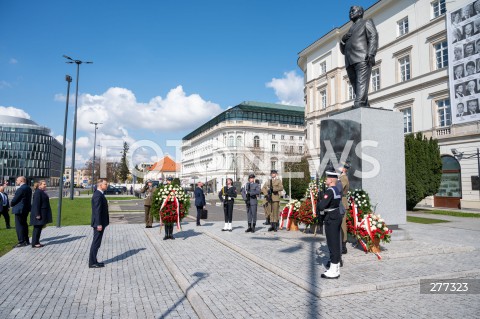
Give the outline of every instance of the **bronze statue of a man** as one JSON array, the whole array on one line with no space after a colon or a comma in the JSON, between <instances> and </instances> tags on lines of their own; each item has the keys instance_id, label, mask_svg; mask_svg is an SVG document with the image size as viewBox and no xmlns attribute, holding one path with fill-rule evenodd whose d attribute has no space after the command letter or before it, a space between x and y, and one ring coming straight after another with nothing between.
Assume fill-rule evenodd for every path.
<instances>
[{"instance_id":1,"label":"bronze statue of a man","mask_svg":"<svg viewBox=\"0 0 480 319\"><path fill-rule=\"evenodd\" d=\"M353 23L348 32L342 38L340 45L341 53L345 55L345 60L346 70L351 84L356 95L353 108L364 107L369 107L368 98L368 91L371 72L372 68L375 64L375 57L378 47L378 34L375 25L371 19L363 20L364 9L360 6L351 6L349 14L350 19Z\"/></svg>"}]
</instances>

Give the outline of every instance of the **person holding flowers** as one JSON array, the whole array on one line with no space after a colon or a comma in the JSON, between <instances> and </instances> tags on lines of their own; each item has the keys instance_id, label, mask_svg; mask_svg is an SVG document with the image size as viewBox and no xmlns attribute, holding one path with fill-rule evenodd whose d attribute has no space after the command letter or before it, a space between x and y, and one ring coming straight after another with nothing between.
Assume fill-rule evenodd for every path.
<instances>
[{"instance_id":1,"label":"person holding flowers","mask_svg":"<svg viewBox=\"0 0 480 319\"><path fill-rule=\"evenodd\" d=\"M180 222L187 214L190 204L190 200L183 189L178 185L172 184L173 178L168 176L166 184L156 190L153 196L152 211L155 217L160 220L165 226L165 235L164 240L175 239L173 236L173 229L175 223L177 226L177 230L180 230Z\"/></svg>"},{"instance_id":2,"label":"person holding flowers","mask_svg":"<svg viewBox=\"0 0 480 319\"><path fill-rule=\"evenodd\" d=\"M333 167L331 167L326 169L326 184L328 188L324 194L319 194L315 213L320 215L320 220L324 222L327 243L330 253L330 268L320 277L328 279L335 279L340 277L340 261L341 257L340 244L340 231L342 220L342 216L340 213L339 205L341 205L341 191L336 188L338 175Z\"/></svg>"}]
</instances>

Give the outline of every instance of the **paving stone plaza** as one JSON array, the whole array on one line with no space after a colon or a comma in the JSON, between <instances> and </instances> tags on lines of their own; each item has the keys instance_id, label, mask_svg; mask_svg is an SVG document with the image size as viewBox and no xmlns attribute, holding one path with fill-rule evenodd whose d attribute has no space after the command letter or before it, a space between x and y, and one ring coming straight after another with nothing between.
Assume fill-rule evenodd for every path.
<instances>
[{"instance_id":1,"label":"paving stone plaza","mask_svg":"<svg viewBox=\"0 0 480 319\"><path fill-rule=\"evenodd\" d=\"M360 318L478 318L480 311L480 294L420 294L419 279L453 279L480 278L480 221L475 218L442 217L451 223L428 225L408 223L405 228L407 240L395 240L383 246L382 261L348 244L349 252L343 257L345 263L338 280L326 280L321 278L328 255L324 236L285 231L270 234L263 225L255 234L245 234L246 221L233 221L233 232L221 232L224 223L206 221L202 227L196 227L192 219L186 218L181 232L174 231L176 240L163 241L158 223L151 229L145 229L143 224L113 224L107 228L98 259L106 263L103 269L89 269L87 262L92 233L89 226L47 227L42 234L42 243L47 244L43 249L17 248L0 258L0 318Z\"/></svg>"}]
</instances>

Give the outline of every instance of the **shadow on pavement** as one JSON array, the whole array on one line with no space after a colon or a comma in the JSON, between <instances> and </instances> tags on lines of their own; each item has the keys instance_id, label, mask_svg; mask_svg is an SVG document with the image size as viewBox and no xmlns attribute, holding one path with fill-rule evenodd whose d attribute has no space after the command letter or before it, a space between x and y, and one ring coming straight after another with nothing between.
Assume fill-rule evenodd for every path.
<instances>
[{"instance_id":1,"label":"shadow on pavement","mask_svg":"<svg viewBox=\"0 0 480 319\"><path fill-rule=\"evenodd\" d=\"M174 234L174 237L177 238L183 238L183 240L186 240L188 238L198 236L203 234L200 232L196 232L195 230L191 229L187 230L184 230Z\"/></svg>"},{"instance_id":2,"label":"shadow on pavement","mask_svg":"<svg viewBox=\"0 0 480 319\"><path fill-rule=\"evenodd\" d=\"M62 235L54 237L42 238L42 241L49 241L56 240L68 237L72 234L65 234L67 235Z\"/></svg>"},{"instance_id":3,"label":"shadow on pavement","mask_svg":"<svg viewBox=\"0 0 480 319\"><path fill-rule=\"evenodd\" d=\"M278 237L251 237L252 239L259 240L265 240L276 241L281 239Z\"/></svg>"},{"instance_id":4,"label":"shadow on pavement","mask_svg":"<svg viewBox=\"0 0 480 319\"><path fill-rule=\"evenodd\" d=\"M292 253L297 251L301 249L302 249L303 245L301 244L300 244L287 248L282 249L278 252L287 253Z\"/></svg>"},{"instance_id":5,"label":"shadow on pavement","mask_svg":"<svg viewBox=\"0 0 480 319\"><path fill-rule=\"evenodd\" d=\"M168 318L170 313L176 309L186 298L187 292L191 289L203 279L208 277L210 275L207 273L197 272L192 275L192 276L197 278L186 290L183 297L181 298L164 313L159 317L159 319Z\"/></svg>"},{"instance_id":6,"label":"shadow on pavement","mask_svg":"<svg viewBox=\"0 0 480 319\"><path fill-rule=\"evenodd\" d=\"M107 264L120 261L125 259L138 253L141 251L146 250L146 248L140 248L136 249L132 249L122 253L122 254L119 255L108 259L104 261L102 261L106 264Z\"/></svg>"},{"instance_id":7,"label":"shadow on pavement","mask_svg":"<svg viewBox=\"0 0 480 319\"><path fill-rule=\"evenodd\" d=\"M62 239L58 240L55 240L48 242L48 245L53 245L66 243L70 242L86 237L85 235L81 236L76 236Z\"/></svg>"},{"instance_id":8,"label":"shadow on pavement","mask_svg":"<svg viewBox=\"0 0 480 319\"><path fill-rule=\"evenodd\" d=\"M215 224L211 222L207 223L201 224L201 226L212 226Z\"/></svg>"}]
</instances>

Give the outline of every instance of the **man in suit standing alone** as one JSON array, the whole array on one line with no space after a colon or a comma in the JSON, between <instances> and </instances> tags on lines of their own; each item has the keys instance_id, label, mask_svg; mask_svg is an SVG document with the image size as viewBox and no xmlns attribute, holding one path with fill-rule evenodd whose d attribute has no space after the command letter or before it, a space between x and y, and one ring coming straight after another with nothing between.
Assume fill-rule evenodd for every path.
<instances>
[{"instance_id":1,"label":"man in suit standing alone","mask_svg":"<svg viewBox=\"0 0 480 319\"><path fill-rule=\"evenodd\" d=\"M206 202L204 193L202 188L203 184L200 180L198 183L197 181L197 186L194 191L195 200L195 204L197 211L196 224L197 226L201 226L200 221L202 212L206 205Z\"/></svg>"},{"instance_id":2,"label":"man in suit standing alone","mask_svg":"<svg viewBox=\"0 0 480 319\"><path fill-rule=\"evenodd\" d=\"M31 209L32 191L30 187L26 183L26 178L23 176L21 176L16 179L16 183L20 187L16 190L14 198L11 200L12 212L15 216L16 229L18 241L17 245L14 246L14 248L26 246L30 245L29 237L28 232L28 222L27 224L28 215Z\"/></svg>"},{"instance_id":3,"label":"man in suit standing alone","mask_svg":"<svg viewBox=\"0 0 480 319\"><path fill-rule=\"evenodd\" d=\"M378 34L372 19L363 20L364 9L360 6L351 6L349 14L350 19L353 23L348 32L342 38L340 45L341 53L345 55L345 64L348 77L356 95L353 108L364 107L369 107L368 98L368 91L372 67L375 65L375 57L378 47Z\"/></svg>"},{"instance_id":4,"label":"man in suit standing alone","mask_svg":"<svg viewBox=\"0 0 480 319\"><path fill-rule=\"evenodd\" d=\"M6 227L7 229L11 229L10 224L9 210L10 206L8 198L8 196L5 192L5 186L0 186L0 194L1 206L0 204L1 215L3 215L5 219Z\"/></svg>"},{"instance_id":5,"label":"man in suit standing alone","mask_svg":"<svg viewBox=\"0 0 480 319\"><path fill-rule=\"evenodd\" d=\"M104 192L108 189L108 184L106 180L100 179L97 184L97 189L94 193L91 200L92 210L91 227L93 227L93 239L90 250L89 261L89 268L99 268L104 267L104 264L97 261L97 254L101 244L103 235L105 229L109 224L109 220L108 203L105 197Z\"/></svg>"}]
</instances>

